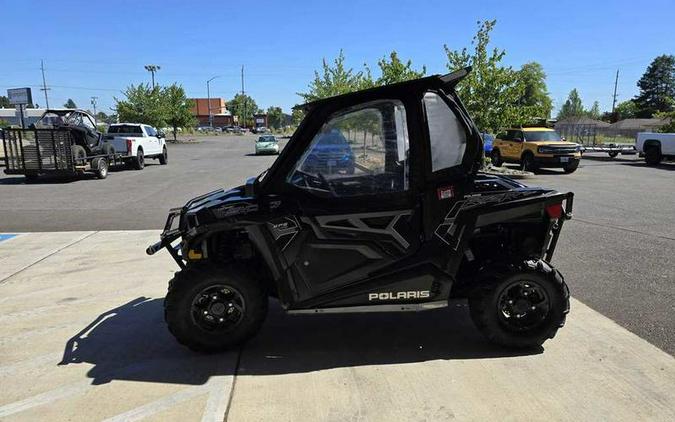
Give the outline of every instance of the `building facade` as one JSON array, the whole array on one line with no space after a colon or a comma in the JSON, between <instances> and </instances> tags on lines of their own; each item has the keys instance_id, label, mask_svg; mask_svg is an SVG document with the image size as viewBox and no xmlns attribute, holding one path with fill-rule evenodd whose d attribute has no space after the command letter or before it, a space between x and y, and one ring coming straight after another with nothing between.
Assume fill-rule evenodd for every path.
<instances>
[{"instance_id":1,"label":"building facade","mask_svg":"<svg viewBox=\"0 0 675 422\"><path fill-rule=\"evenodd\" d=\"M225 100L221 98L192 98L194 105L192 113L198 121L200 126L204 126L209 125L209 115L212 115L213 126L227 126L235 124L236 122L232 115L227 109Z\"/></svg>"}]
</instances>

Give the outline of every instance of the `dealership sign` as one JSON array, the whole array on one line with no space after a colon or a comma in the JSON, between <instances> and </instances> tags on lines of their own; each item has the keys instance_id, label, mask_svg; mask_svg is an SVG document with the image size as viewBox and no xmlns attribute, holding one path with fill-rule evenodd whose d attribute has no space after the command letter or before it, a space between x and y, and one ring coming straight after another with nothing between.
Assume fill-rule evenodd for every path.
<instances>
[{"instance_id":1,"label":"dealership sign","mask_svg":"<svg viewBox=\"0 0 675 422\"><path fill-rule=\"evenodd\" d=\"M32 97L30 88L15 88L7 90L7 94L10 104L15 105L23 105L32 104Z\"/></svg>"}]
</instances>

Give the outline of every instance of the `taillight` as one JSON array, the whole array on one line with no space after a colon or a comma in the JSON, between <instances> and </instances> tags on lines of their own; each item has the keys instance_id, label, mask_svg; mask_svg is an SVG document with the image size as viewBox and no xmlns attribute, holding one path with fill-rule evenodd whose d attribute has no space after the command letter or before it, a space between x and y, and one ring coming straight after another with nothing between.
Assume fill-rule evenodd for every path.
<instances>
[{"instance_id":1,"label":"taillight","mask_svg":"<svg viewBox=\"0 0 675 422\"><path fill-rule=\"evenodd\" d=\"M132 139L126 139L127 153L130 154L132 153Z\"/></svg>"},{"instance_id":2,"label":"taillight","mask_svg":"<svg viewBox=\"0 0 675 422\"><path fill-rule=\"evenodd\" d=\"M562 215L563 212L562 203L556 203L558 204L554 204L546 206L545 209L548 216L552 219L560 219Z\"/></svg>"}]
</instances>

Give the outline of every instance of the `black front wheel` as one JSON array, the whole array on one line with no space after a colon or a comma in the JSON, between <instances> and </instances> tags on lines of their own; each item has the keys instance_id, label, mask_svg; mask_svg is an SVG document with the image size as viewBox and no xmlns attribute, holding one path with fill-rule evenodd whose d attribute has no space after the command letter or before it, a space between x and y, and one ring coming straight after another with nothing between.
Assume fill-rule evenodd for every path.
<instances>
[{"instance_id":1,"label":"black front wheel","mask_svg":"<svg viewBox=\"0 0 675 422\"><path fill-rule=\"evenodd\" d=\"M163 151L161 155L159 157L159 161L160 165L166 165L168 162L168 152L166 147L167 146L163 147Z\"/></svg>"},{"instance_id":2,"label":"black front wheel","mask_svg":"<svg viewBox=\"0 0 675 422\"><path fill-rule=\"evenodd\" d=\"M579 160L572 160L563 167L563 169L565 173L570 174L576 171L579 165Z\"/></svg>"},{"instance_id":3,"label":"black front wheel","mask_svg":"<svg viewBox=\"0 0 675 422\"><path fill-rule=\"evenodd\" d=\"M165 319L171 332L180 343L195 351L206 352L214 352L223 351L240 345L258 332L266 316L268 303L266 294L260 282L249 275L244 269L232 267L224 269L206 266L197 268L189 268L178 273L170 283L165 302Z\"/></svg>"},{"instance_id":4,"label":"black front wheel","mask_svg":"<svg viewBox=\"0 0 675 422\"><path fill-rule=\"evenodd\" d=\"M521 160L521 170L525 171L534 172L537 170L534 158L531 154L528 153L523 156Z\"/></svg>"},{"instance_id":5,"label":"black front wheel","mask_svg":"<svg viewBox=\"0 0 675 422\"><path fill-rule=\"evenodd\" d=\"M569 291L561 274L543 260L530 260L518 265L505 268L503 272L492 275L479 287L469 299L470 311L472 319L481 332L492 342L511 348L527 348L539 346L548 339L554 337L558 329L563 326L569 309Z\"/></svg>"}]
</instances>

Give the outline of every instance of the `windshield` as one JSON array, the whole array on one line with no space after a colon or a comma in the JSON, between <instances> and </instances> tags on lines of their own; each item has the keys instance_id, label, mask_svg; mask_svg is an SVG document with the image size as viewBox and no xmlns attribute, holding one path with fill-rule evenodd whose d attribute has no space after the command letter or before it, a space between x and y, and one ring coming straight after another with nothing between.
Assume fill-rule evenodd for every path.
<instances>
[{"instance_id":1,"label":"windshield","mask_svg":"<svg viewBox=\"0 0 675 422\"><path fill-rule=\"evenodd\" d=\"M274 136L262 136L258 138L257 142L262 143L272 142L276 142L276 140Z\"/></svg>"},{"instance_id":2,"label":"windshield","mask_svg":"<svg viewBox=\"0 0 675 422\"><path fill-rule=\"evenodd\" d=\"M524 131L525 141L561 141L561 136L555 131Z\"/></svg>"},{"instance_id":3,"label":"windshield","mask_svg":"<svg viewBox=\"0 0 675 422\"><path fill-rule=\"evenodd\" d=\"M142 134L142 128L137 125L113 125L108 128L108 133L123 134Z\"/></svg>"}]
</instances>

